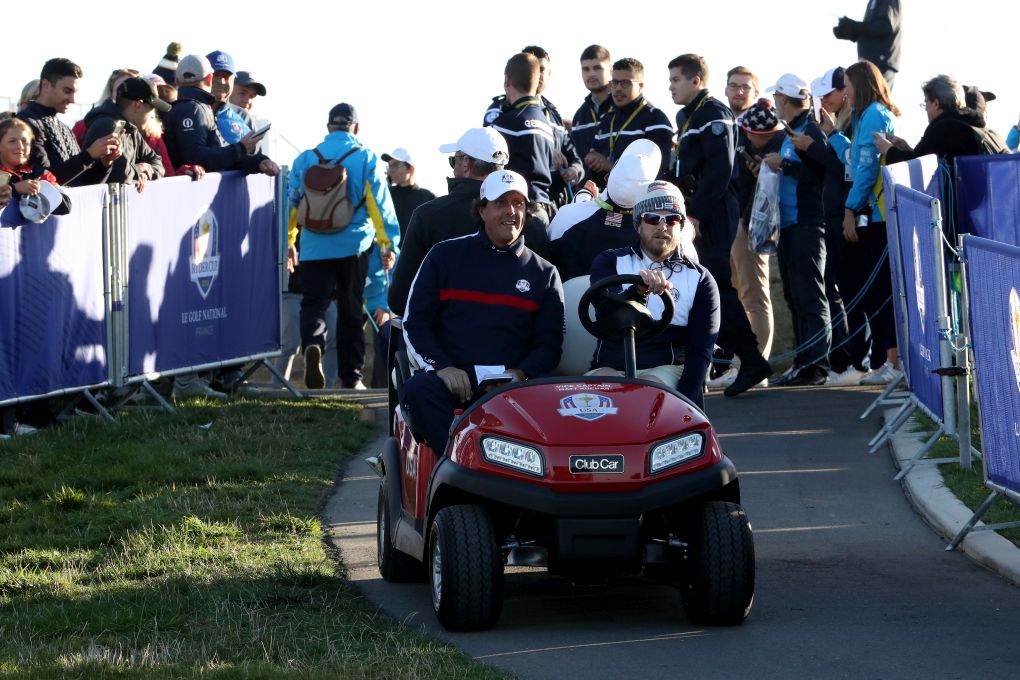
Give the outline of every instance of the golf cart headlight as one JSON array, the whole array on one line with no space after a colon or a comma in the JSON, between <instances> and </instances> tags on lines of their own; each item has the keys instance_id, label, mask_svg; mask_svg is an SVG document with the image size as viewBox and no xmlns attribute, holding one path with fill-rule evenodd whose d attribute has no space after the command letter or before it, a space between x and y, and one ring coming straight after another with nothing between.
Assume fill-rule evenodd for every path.
<instances>
[{"instance_id":1,"label":"golf cart headlight","mask_svg":"<svg viewBox=\"0 0 1020 680\"><path fill-rule=\"evenodd\" d=\"M655 446L650 453L650 473L655 473L680 464L697 457L702 453L704 438L701 432L693 432L678 438L661 443Z\"/></svg>"},{"instance_id":2,"label":"golf cart headlight","mask_svg":"<svg viewBox=\"0 0 1020 680\"><path fill-rule=\"evenodd\" d=\"M487 437L482 440L482 448L485 459L493 463L505 466L538 476L544 476L544 461L540 452L534 448L522 445L514 442L493 437Z\"/></svg>"}]
</instances>

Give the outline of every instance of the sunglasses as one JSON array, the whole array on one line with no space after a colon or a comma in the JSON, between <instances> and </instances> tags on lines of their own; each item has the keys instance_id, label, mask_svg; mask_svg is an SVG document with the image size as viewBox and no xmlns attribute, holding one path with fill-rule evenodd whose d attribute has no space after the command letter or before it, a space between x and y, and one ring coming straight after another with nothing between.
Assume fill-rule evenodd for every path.
<instances>
[{"instance_id":1,"label":"sunglasses","mask_svg":"<svg viewBox=\"0 0 1020 680\"><path fill-rule=\"evenodd\" d=\"M456 154L453 156L448 157L448 161L451 168L455 168L457 163L460 159L465 157L465 154Z\"/></svg>"},{"instance_id":2,"label":"sunglasses","mask_svg":"<svg viewBox=\"0 0 1020 680\"><path fill-rule=\"evenodd\" d=\"M670 227L675 226L684 222L684 216L680 214L666 214L666 215L655 213L643 213L641 216L641 220L646 223L657 226L661 225L663 222Z\"/></svg>"}]
</instances>

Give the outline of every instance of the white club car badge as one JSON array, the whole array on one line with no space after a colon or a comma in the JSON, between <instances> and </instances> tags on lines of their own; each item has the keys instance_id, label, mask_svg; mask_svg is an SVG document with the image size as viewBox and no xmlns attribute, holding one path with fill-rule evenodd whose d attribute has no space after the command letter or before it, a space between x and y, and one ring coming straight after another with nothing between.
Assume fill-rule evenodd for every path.
<instances>
[{"instance_id":1,"label":"white club car badge","mask_svg":"<svg viewBox=\"0 0 1020 680\"><path fill-rule=\"evenodd\" d=\"M562 417L575 417L587 421L594 421L608 415L616 415L618 410L614 405L612 399L603 395L587 393L580 393L567 396L560 400L561 407L557 410Z\"/></svg>"}]
</instances>

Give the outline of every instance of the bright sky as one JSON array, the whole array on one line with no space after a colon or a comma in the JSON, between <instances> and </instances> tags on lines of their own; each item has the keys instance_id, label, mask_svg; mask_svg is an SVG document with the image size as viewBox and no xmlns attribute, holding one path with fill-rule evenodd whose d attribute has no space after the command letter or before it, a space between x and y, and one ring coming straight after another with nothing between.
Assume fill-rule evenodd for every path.
<instances>
[{"instance_id":1,"label":"bright sky","mask_svg":"<svg viewBox=\"0 0 1020 680\"><path fill-rule=\"evenodd\" d=\"M848 65L856 60L856 45L835 39L830 30L840 15L862 19L867 0L793 0L769 3L747 0L702 3L695 13L690 4L652 0L641 3L593 1L585 3L522 2L499 9L486 3L454 0L441 3L408 1L328 3L292 0L284 5L267 6L252 24L272 29L261 39L257 30L232 25L211 6L207 26L180 20L165 4L143 3L119 10L111 25L109 14L84 10L81 2L50 0L51 15L70 19L50 24L56 34L48 47L42 34L11 48L0 77L0 96L16 98L25 82L35 77L46 58L65 55L85 69L79 101L87 104L97 98L107 75L117 66L149 71L156 66L170 41L182 42L184 54L224 50L233 56L238 68L252 71L268 87L268 96L256 100L253 114L273 120L273 130L301 149L310 148L324 137L327 111L340 100L356 105L362 122L361 141L380 154L403 145L413 154L420 184L443 194L449 167L437 146L456 140L465 129L478 125L492 96L502 93L502 71L507 59L525 45L538 44L551 52L553 73L545 94L565 116L572 116L586 92L581 82L578 57L587 44L606 45L614 58L635 57L645 65L645 95L672 118L676 111L668 92L668 60L684 52L705 55L711 70L709 89L722 98L726 70L741 63L758 72L764 89L786 71L810 81L835 65ZM990 123L1003 134L1017 121L1020 106L1011 54L1020 17L1020 5L992 0L903 0L904 58L892 97L902 110L901 129L908 141L916 142L925 126L920 83L943 71L999 95L989 108ZM298 152L281 139L276 141L273 160L289 165ZM97 36L110 34L110 47L102 46ZM237 16L234 8L222 6L222 13Z\"/></svg>"}]
</instances>

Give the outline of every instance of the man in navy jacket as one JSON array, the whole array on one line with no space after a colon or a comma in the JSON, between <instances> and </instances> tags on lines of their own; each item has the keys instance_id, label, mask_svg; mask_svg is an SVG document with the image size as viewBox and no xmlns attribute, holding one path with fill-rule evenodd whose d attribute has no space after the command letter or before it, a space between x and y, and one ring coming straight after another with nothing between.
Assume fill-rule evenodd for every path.
<instances>
[{"instance_id":1,"label":"man in navy jacket","mask_svg":"<svg viewBox=\"0 0 1020 680\"><path fill-rule=\"evenodd\" d=\"M559 362L565 329L563 291L557 269L525 247L522 235L528 202L528 184L520 174L505 170L491 173L482 184L476 209L483 227L474 234L438 243L426 256L413 282L403 322L408 356L421 368L402 388L399 400L415 425L415 432L438 453L444 452L455 409L472 400L478 390L478 383L489 373L510 373L514 382L542 376L552 371Z\"/></svg>"}]
</instances>

